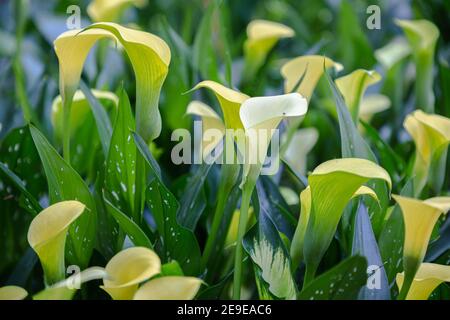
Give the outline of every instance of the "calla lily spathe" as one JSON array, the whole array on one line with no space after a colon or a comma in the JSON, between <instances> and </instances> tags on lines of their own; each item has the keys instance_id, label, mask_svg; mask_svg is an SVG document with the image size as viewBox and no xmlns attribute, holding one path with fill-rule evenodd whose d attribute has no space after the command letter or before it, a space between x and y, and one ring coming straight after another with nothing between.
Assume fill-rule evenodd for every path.
<instances>
[{"instance_id":1,"label":"calla lily spathe","mask_svg":"<svg viewBox=\"0 0 450 320\"><path fill-rule=\"evenodd\" d=\"M284 90L286 94L294 91L300 93L309 103L314 89L325 69L333 68L338 72L342 70L343 66L326 57L317 55L309 55L305 56L301 56L293 59L284 64L281 69L281 74L284 79Z\"/></svg>"},{"instance_id":2,"label":"calla lily spathe","mask_svg":"<svg viewBox=\"0 0 450 320\"><path fill-rule=\"evenodd\" d=\"M124 10L129 6L133 5L139 8L143 7L147 4L147 0L94 0L90 2L87 8L87 12L89 16L93 21L98 22L113 22L117 21Z\"/></svg>"},{"instance_id":3,"label":"calla lily spathe","mask_svg":"<svg viewBox=\"0 0 450 320\"><path fill-rule=\"evenodd\" d=\"M124 27L114 23L96 23L82 30L71 30L60 35L54 42L54 48L59 60L60 80L60 90L66 115L70 114L70 110L73 98L78 86L81 74L86 57L93 45L100 39L108 38L122 45L132 64L136 79L136 123L138 133L148 142L159 136L161 129L161 117L159 113L158 106L160 91L167 74L171 56L169 47L161 38L149 33Z\"/></svg>"},{"instance_id":4,"label":"calla lily spathe","mask_svg":"<svg viewBox=\"0 0 450 320\"><path fill-rule=\"evenodd\" d=\"M174 276L166 276L150 280L139 288L135 294L133 299L136 300L193 300L203 282L199 279L194 277Z\"/></svg>"},{"instance_id":5,"label":"calla lily spathe","mask_svg":"<svg viewBox=\"0 0 450 320\"><path fill-rule=\"evenodd\" d=\"M85 205L77 201L62 201L52 205L40 212L32 221L28 230L28 242L33 249L37 253L44 271L46 285L51 285L65 278L65 246L67 233L70 226L85 210Z\"/></svg>"},{"instance_id":6,"label":"calla lily spathe","mask_svg":"<svg viewBox=\"0 0 450 320\"><path fill-rule=\"evenodd\" d=\"M200 88L207 88L213 91L219 102L222 111L225 127L228 129L235 129L233 130L243 129L243 125L239 116L239 111L243 102L251 97L243 93L233 90L218 83L210 80L206 80L199 83L191 90L196 90Z\"/></svg>"},{"instance_id":7,"label":"calla lily spathe","mask_svg":"<svg viewBox=\"0 0 450 320\"><path fill-rule=\"evenodd\" d=\"M108 277L103 280L104 285L100 287L107 292L114 300L131 300L138 289L139 284L160 273L161 269L161 261L157 254L153 251L144 247L131 247L120 252L113 257L108 263L105 268Z\"/></svg>"},{"instance_id":8,"label":"calla lily spathe","mask_svg":"<svg viewBox=\"0 0 450 320\"><path fill-rule=\"evenodd\" d=\"M311 190L311 211L304 239L304 247L303 251L306 268L305 284L309 283L313 278L321 259L330 245L345 207L358 189L371 179L377 179L384 180L391 189L391 180L389 174L380 166L368 160L356 158L345 158L327 161L321 164L312 172L308 179Z\"/></svg>"},{"instance_id":9,"label":"calla lily spathe","mask_svg":"<svg viewBox=\"0 0 450 320\"><path fill-rule=\"evenodd\" d=\"M203 158L210 154L213 149L219 144L225 134L226 130L224 123L220 117L211 107L200 101L193 101L189 103L185 114L195 115L200 116L202 120L202 130L203 134L202 141L202 145L201 149ZM206 134L210 130L215 130L214 134L208 137Z\"/></svg>"},{"instance_id":10,"label":"calla lily spathe","mask_svg":"<svg viewBox=\"0 0 450 320\"><path fill-rule=\"evenodd\" d=\"M391 104L390 99L386 96L382 94L368 94L362 98L360 103L359 110L359 118L369 123L372 117L372 116L376 114L384 111L390 108Z\"/></svg>"},{"instance_id":11,"label":"calla lily spathe","mask_svg":"<svg viewBox=\"0 0 450 320\"><path fill-rule=\"evenodd\" d=\"M71 135L73 135L81 125L83 125L87 114L90 112L90 106L84 94L81 90L77 90L74 94L70 116L70 125ZM52 102L51 117L51 121L57 138L62 138L64 134L65 130L63 126L63 105L62 98L59 94ZM93 89L92 93L103 105L109 103L116 107L118 106L118 96L112 92Z\"/></svg>"},{"instance_id":12,"label":"calla lily spathe","mask_svg":"<svg viewBox=\"0 0 450 320\"><path fill-rule=\"evenodd\" d=\"M441 214L446 213L450 208L450 197L441 197L431 198L424 201L397 195L393 195L393 197L399 205L402 211L405 227L405 231L403 251L403 263L405 274L405 285L401 292L402 297L405 297L408 289L411 284L418 269L424 258L433 229Z\"/></svg>"},{"instance_id":13,"label":"calla lily spathe","mask_svg":"<svg viewBox=\"0 0 450 320\"><path fill-rule=\"evenodd\" d=\"M439 115L428 114L418 110L407 116L404 122L404 126L415 142L416 150L415 160L413 169L414 175L414 194L418 197L428 180L437 193L442 185L445 174L445 162L447 155L447 148L450 142L450 119Z\"/></svg>"},{"instance_id":14,"label":"calla lily spathe","mask_svg":"<svg viewBox=\"0 0 450 320\"><path fill-rule=\"evenodd\" d=\"M365 92L367 87L380 81L381 77L376 71L369 71L361 69L358 69L349 74L342 77L338 78L335 82L339 90L343 96L346 104L350 112L355 123L357 122L359 115L360 104Z\"/></svg>"},{"instance_id":15,"label":"calla lily spathe","mask_svg":"<svg viewBox=\"0 0 450 320\"><path fill-rule=\"evenodd\" d=\"M253 77L264 62L269 52L277 43L280 39L293 37L295 34L294 30L282 24L270 21L262 20L252 20L247 27L247 38L244 44L245 67L243 77L246 79L250 79Z\"/></svg>"},{"instance_id":16,"label":"calla lily spathe","mask_svg":"<svg viewBox=\"0 0 450 320\"><path fill-rule=\"evenodd\" d=\"M312 127L301 129L295 132L286 150L283 155L284 160L297 172L304 175L306 174L307 164L307 155L312 149L315 145L319 137L319 133L317 129Z\"/></svg>"},{"instance_id":17,"label":"calla lily spathe","mask_svg":"<svg viewBox=\"0 0 450 320\"><path fill-rule=\"evenodd\" d=\"M26 290L20 287L10 285L12 286L8 286L0 287L0 300L22 300L26 298L28 294Z\"/></svg>"},{"instance_id":18,"label":"calla lily spathe","mask_svg":"<svg viewBox=\"0 0 450 320\"><path fill-rule=\"evenodd\" d=\"M310 216L311 208L311 190L310 185L300 193L300 214L299 219L291 244L290 252L293 269L296 269L303 260L304 240ZM369 196L378 201L377 195L374 190L364 185L359 187L352 196L352 198L365 195Z\"/></svg>"},{"instance_id":19,"label":"calla lily spathe","mask_svg":"<svg viewBox=\"0 0 450 320\"><path fill-rule=\"evenodd\" d=\"M431 263L422 263L419 268L415 276L405 300L427 300L431 294L441 283L446 282L450 282L450 266ZM401 289L404 281L404 273L398 273L396 279L397 286Z\"/></svg>"},{"instance_id":20,"label":"calla lily spathe","mask_svg":"<svg viewBox=\"0 0 450 320\"><path fill-rule=\"evenodd\" d=\"M243 183L248 179L251 183L255 183L265 159L270 142L273 134L282 120L286 118L302 116L306 114L308 107L306 99L297 93L291 93L282 95L250 98L244 101L240 110L240 117L246 133L246 148L244 156L244 162Z\"/></svg>"},{"instance_id":21,"label":"calla lily spathe","mask_svg":"<svg viewBox=\"0 0 450 320\"><path fill-rule=\"evenodd\" d=\"M439 30L432 22L425 20L396 20L396 24L402 28L410 45L416 68L415 95L416 100L415 102L417 107L427 112L433 112L434 108L435 98L433 92L433 63L436 44L439 37Z\"/></svg>"}]
</instances>

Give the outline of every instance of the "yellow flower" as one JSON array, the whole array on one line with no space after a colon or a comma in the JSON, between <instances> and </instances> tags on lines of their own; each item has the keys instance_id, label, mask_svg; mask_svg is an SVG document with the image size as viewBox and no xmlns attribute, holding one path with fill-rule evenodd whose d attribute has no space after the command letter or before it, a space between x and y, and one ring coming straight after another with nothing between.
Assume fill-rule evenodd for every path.
<instances>
[{"instance_id":1,"label":"yellow flower","mask_svg":"<svg viewBox=\"0 0 450 320\"><path fill-rule=\"evenodd\" d=\"M0 300L21 300L25 299L28 294L26 290L20 287L16 286L3 286L5 287L0 287Z\"/></svg>"},{"instance_id":2,"label":"yellow flower","mask_svg":"<svg viewBox=\"0 0 450 320\"><path fill-rule=\"evenodd\" d=\"M405 274L405 285L401 292L401 297L404 298L425 255L433 229L437 221L441 214L447 212L450 208L450 197L443 197L431 198L423 201L407 197L397 195L393 195L393 197L399 205L402 211L405 227L405 231L403 253L403 262Z\"/></svg>"},{"instance_id":3,"label":"yellow flower","mask_svg":"<svg viewBox=\"0 0 450 320\"><path fill-rule=\"evenodd\" d=\"M277 43L280 39L293 37L295 34L292 29L282 24L264 20L252 20L247 27L247 39L244 44L245 68L243 72L243 79L252 79L253 77L264 62L269 52Z\"/></svg>"},{"instance_id":4,"label":"yellow flower","mask_svg":"<svg viewBox=\"0 0 450 320\"><path fill-rule=\"evenodd\" d=\"M391 105L391 101L387 96L380 94L370 94L363 97L360 103L359 112L359 118L369 123L374 114L387 110Z\"/></svg>"},{"instance_id":5,"label":"yellow flower","mask_svg":"<svg viewBox=\"0 0 450 320\"><path fill-rule=\"evenodd\" d=\"M114 300L128 300L132 299L138 288L139 284L149 279L160 272L161 268L161 262L158 256L150 249L143 247L133 247L124 250L115 255L108 263L105 268L108 277L103 280L104 284L101 288L107 292Z\"/></svg>"},{"instance_id":6,"label":"yellow flower","mask_svg":"<svg viewBox=\"0 0 450 320\"><path fill-rule=\"evenodd\" d=\"M310 216L311 208L311 190L310 185L300 193L300 206L301 204L299 220L292 240L290 251L293 269L295 270L298 266L303 260L304 240ZM377 194L370 188L366 186L360 186L351 197L352 198L359 196L366 195L371 197L378 202Z\"/></svg>"},{"instance_id":7,"label":"yellow flower","mask_svg":"<svg viewBox=\"0 0 450 320\"><path fill-rule=\"evenodd\" d=\"M77 90L74 95L72 105L70 117L70 125L71 135L77 132L78 127L83 125L86 117L91 111L88 101L81 90ZM62 99L59 94L52 102L51 121L57 138L62 138L65 131L63 124L63 112ZM112 92L92 89L92 94L104 105L111 102L116 108L118 105L118 97Z\"/></svg>"},{"instance_id":8,"label":"yellow flower","mask_svg":"<svg viewBox=\"0 0 450 320\"><path fill-rule=\"evenodd\" d=\"M370 71L359 69L349 74L339 78L335 81L338 88L342 95L355 123L357 122L359 115L359 109L360 103L367 88L369 86L380 81L381 77L376 71Z\"/></svg>"},{"instance_id":9,"label":"yellow flower","mask_svg":"<svg viewBox=\"0 0 450 320\"><path fill-rule=\"evenodd\" d=\"M447 148L450 141L450 119L439 115L428 114L418 110L407 116L404 122L404 126L415 142L416 149L416 153L413 171L415 175L414 180L414 194L418 197L428 180L432 185L436 192L441 188L445 174L445 162L447 154Z\"/></svg>"},{"instance_id":10,"label":"yellow flower","mask_svg":"<svg viewBox=\"0 0 450 320\"><path fill-rule=\"evenodd\" d=\"M244 154L244 161L243 182L247 181L255 183L266 157L267 151L273 135L278 126L283 119L293 117L299 117L305 115L307 111L307 100L297 93L291 93L282 95L250 98L244 101L240 110L240 117L245 130L246 147Z\"/></svg>"},{"instance_id":11,"label":"yellow flower","mask_svg":"<svg viewBox=\"0 0 450 320\"><path fill-rule=\"evenodd\" d=\"M450 282L450 266L436 264L430 263L422 263L419 268L415 276L405 300L427 300L430 295L441 283L446 282ZM404 273L399 273L396 278L397 286L401 289L404 281Z\"/></svg>"},{"instance_id":12,"label":"yellow flower","mask_svg":"<svg viewBox=\"0 0 450 320\"><path fill-rule=\"evenodd\" d=\"M137 130L142 137L148 142L159 136L161 129L161 119L158 108L160 91L167 74L171 56L169 47L161 38L149 33L124 27L114 23L96 23L82 30L71 30L60 35L54 42L55 51L59 60L60 82L60 93L62 97L66 131L69 124L68 119L73 97L78 87L80 77L86 57L93 45L100 39L109 38L121 44L125 50L132 64L136 79L136 116Z\"/></svg>"},{"instance_id":13,"label":"yellow flower","mask_svg":"<svg viewBox=\"0 0 450 320\"><path fill-rule=\"evenodd\" d=\"M311 211L304 238L304 247L303 251L306 267L305 284L308 284L313 278L321 259L328 248L333 238L344 209L348 202L362 185L372 179L377 179L384 180L391 188L391 180L389 175L383 168L368 160L355 158L345 158L341 159L331 160L321 164L312 172L308 179L311 190Z\"/></svg>"},{"instance_id":14,"label":"yellow flower","mask_svg":"<svg viewBox=\"0 0 450 320\"><path fill-rule=\"evenodd\" d=\"M310 127L312 128L307 128L301 129L295 132L286 150L283 155L284 160L290 165L292 169L301 174L306 174L307 164L307 155L312 149L315 145L317 141L319 136L319 132L316 128Z\"/></svg>"},{"instance_id":15,"label":"yellow flower","mask_svg":"<svg viewBox=\"0 0 450 320\"><path fill-rule=\"evenodd\" d=\"M192 300L197 293L202 283L200 279L194 277L176 276L167 276L163 277L160 277L149 281L141 286L134 296L133 300Z\"/></svg>"},{"instance_id":16,"label":"yellow flower","mask_svg":"<svg viewBox=\"0 0 450 320\"><path fill-rule=\"evenodd\" d=\"M40 212L32 221L29 227L28 234L28 241L30 245L37 254L43 267L46 285L51 285L65 278L65 266L64 255L67 232L70 226L85 210L85 205L77 201L62 201L52 205Z\"/></svg>"},{"instance_id":17,"label":"yellow flower","mask_svg":"<svg viewBox=\"0 0 450 320\"><path fill-rule=\"evenodd\" d=\"M410 45L416 67L415 92L416 105L423 110L429 112L433 112L435 99L433 92L433 64L435 48L439 35L439 30L432 22L425 20L396 20L396 24L402 28Z\"/></svg>"},{"instance_id":18,"label":"yellow flower","mask_svg":"<svg viewBox=\"0 0 450 320\"><path fill-rule=\"evenodd\" d=\"M122 13L128 6L133 5L139 8L143 7L147 4L147 0L94 0L90 2L87 8L87 12L91 19L96 22L112 22L117 21Z\"/></svg>"},{"instance_id":19,"label":"yellow flower","mask_svg":"<svg viewBox=\"0 0 450 320\"><path fill-rule=\"evenodd\" d=\"M239 111L243 102L249 98L246 94L233 90L213 81L208 80L198 83L192 90L196 90L200 88L207 88L213 91L217 98L219 102L222 111L225 127L229 129L243 129L243 126L239 116Z\"/></svg>"},{"instance_id":20,"label":"yellow flower","mask_svg":"<svg viewBox=\"0 0 450 320\"><path fill-rule=\"evenodd\" d=\"M299 93L306 98L309 104L314 89L325 69L334 68L337 72L343 69L342 65L324 56L312 55L308 55L306 56L301 56L293 59L284 64L281 69L281 73L285 81L284 86L285 93L289 93L295 91Z\"/></svg>"}]
</instances>

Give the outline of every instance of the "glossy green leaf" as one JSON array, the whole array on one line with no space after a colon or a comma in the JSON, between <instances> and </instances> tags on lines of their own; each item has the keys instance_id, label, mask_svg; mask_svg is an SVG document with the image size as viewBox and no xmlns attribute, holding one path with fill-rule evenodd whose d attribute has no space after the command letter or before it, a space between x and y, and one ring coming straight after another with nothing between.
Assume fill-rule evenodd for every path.
<instances>
[{"instance_id":1,"label":"glossy green leaf","mask_svg":"<svg viewBox=\"0 0 450 320\"><path fill-rule=\"evenodd\" d=\"M119 106L106 162L106 169L105 182L107 190L112 196L111 200L113 205L133 219L136 223L140 223L140 207L136 208L135 197L137 188L137 184L140 180L136 178L136 147L132 135L135 129L134 121L129 100L125 91L121 89L119 100Z\"/></svg>"},{"instance_id":2,"label":"glossy green leaf","mask_svg":"<svg viewBox=\"0 0 450 320\"><path fill-rule=\"evenodd\" d=\"M66 257L71 264L77 264L82 267L87 266L91 256L96 238L97 216L95 203L89 189L76 171L74 171L49 143L41 132L33 126L30 126L31 134L42 161L47 179L49 188L49 195L51 203L66 200L77 200L85 204L88 212L80 217L77 221L72 224L69 230L66 247Z\"/></svg>"},{"instance_id":3,"label":"glossy green leaf","mask_svg":"<svg viewBox=\"0 0 450 320\"><path fill-rule=\"evenodd\" d=\"M298 299L303 300L356 300L361 287L366 284L367 276L366 271L367 267L367 263L366 259L360 256L352 256L318 277L299 293Z\"/></svg>"},{"instance_id":4,"label":"glossy green leaf","mask_svg":"<svg viewBox=\"0 0 450 320\"><path fill-rule=\"evenodd\" d=\"M376 282L376 286L371 287L367 286L363 287L359 293L358 298L362 300L390 300L390 294L389 285L385 269L382 261L378 246L371 224L366 207L360 202L356 215L354 225L354 234L352 248L352 255L359 255L366 258L368 264L371 268L371 272L374 272L373 278L374 276L373 282ZM376 266L377 269L372 269Z\"/></svg>"},{"instance_id":5,"label":"glossy green leaf","mask_svg":"<svg viewBox=\"0 0 450 320\"><path fill-rule=\"evenodd\" d=\"M260 203L260 208L258 222L247 234L244 240L244 247L254 263L260 268L262 280L268 284L270 292L277 297L283 299L295 299L297 290L292 274L288 252L274 224L270 218L266 203Z\"/></svg>"},{"instance_id":6,"label":"glossy green leaf","mask_svg":"<svg viewBox=\"0 0 450 320\"><path fill-rule=\"evenodd\" d=\"M111 202L106 199L104 199L108 213L112 215L117 222L120 227L131 240L135 246L146 247L152 249L154 249L150 241L147 236L137 224L125 214L115 207Z\"/></svg>"}]
</instances>

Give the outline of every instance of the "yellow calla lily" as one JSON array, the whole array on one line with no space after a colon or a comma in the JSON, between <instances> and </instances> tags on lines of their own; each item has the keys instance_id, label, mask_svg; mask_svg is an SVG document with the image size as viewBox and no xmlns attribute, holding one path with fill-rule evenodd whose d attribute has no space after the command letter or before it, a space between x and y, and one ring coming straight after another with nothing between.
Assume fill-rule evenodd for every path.
<instances>
[{"instance_id":1,"label":"yellow calla lily","mask_svg":"<svg viewBox=\"0 0 450 320\"><path fill-rule=\"evenodd\" d=\"M359 118L366 122L370 122L371 118L377 113L382 112L390 108L391 104L390 100L387 96L380 94L371 94L363 97L360 104L359 111Z\"/></svg>"},{"instance_id":2,"label":"yellow calla lily","mask_svg":"<svg viewBox=\"0 0 450 320\"><path fill-rule=\"evenodd\" d=\"M70 226L85 210L85 205L77 201L62 201L52 205L40 212L32 221L29 227L28 234L28 242L38 256L42 265L44 272L46 285L53 284L65 278L65 246L67 233Z\"/></svg>"},{"instance_id":3,"label":"yellow calla lily","mask_svg":"<svg viewBox=\"0 0 450 320\"><path fill-rule=\"evenodd\" d=\"M85 270L84 270L77 274L75 274L66 279L55 284L45 289L33 296L33 300L71 300L81 284L93 280L101 279L105 278L107 274L104 268L98 267L91 267Z\"/></svg>"},{"instance_id":4,"label":"yellow calla lily","mask_svg":"<svg viewBox=\"0 0 450 320\"><path fill-rule=\"evenodd\" d=\"M120 43L127 53L133 67L136 79L136 125L138 133L148 142L159 136L161 129L161 117L159 113L158 106L160 91L167 74L171 56L169 47L162 39L152 34L137 30L129 29L114 23L96 23L82 30L71 30L60 35L54 42L54 48L59 61L60 81L60 93L62 97L64 114L63 120L64 128L69 129L69 118L73 97L77 89L85 60L92 46L100 39L108 38ZM70 159L69 150L68 135L64 142L64 153L66 159Z\"/></svg>"},{"instance_id":5,"label":"yellow calla lily","mask_svg":"<svg viewBox=\"0 0 450 320\"><path fill-rule=\"evenodd\" d=\"M176 276L168 276L164 277L160 277L149 281L140 287L134 296L133 300L192 300L197 293L202 283L200 279L194 277Z\"/></svg>"},{"instance_id":6,"label":"yellow calla lily","mask_svg":"<svg viewBox=\"0 0 450 320\"><path fill-rule=\"evenodd\" d=\"M87 8L87 12L89 16L93 21L98 22L112 22L117 21L124 10L131 5L141 8L147 5L147 0L94 0L90 2Z\"/></svg>"},{"instance_id":7,"label":"yellow calla lily","mask_svg":"<svg viewBox=\"0 0 450 320\"><path fill-rule=\"evenodd\" d=\"M375 50L374 54L376 58L385 69L388 70L390 69L400 61L411 53L411 49L406 41L403 37L399 37L394 39L385 46L379 49Z\"/></svg>"},{"instance_id":8,"label":"yellow calla lily","mask_svg":"<svg viewBox=\"0 0 450 320\"><path fill-rule=\"evenodd\" d=\"M332 240L345 207L349 201L360 187L371 179L377 179L384 180L391 188L391 180L389 174L380 166L368 160L355 158L346 158L327 161L319 165L311 174L308 179L311 190L311 211L304 238L304 248L303 252L306 265L305 286L312 280L314 276L321 259L329 246Z\"/></svg>"},{"instance_id":9,"label":"yellow calla lily","mask_svg":"<svg viewBox=\"0 0 450 320\"><path fill-rule=\"evenodd\" d=\"M414 192L417 197L429 179L435 189L440 189L445 175L445 163L440 163L445 161L447 154L447 148L450 141L450 119L439 115L427 114L418 110L407 116L404 122L404 126L415 142L416 148L416 153L413 171L415 175L414 180Z\"/></svg>"},{"instance_id":10,"label":"yellow calla lily","mask_svg":"<svg viewBox=\"0 0 450 320\"><path fill-rule=\"evenodd\" d=\"M86 116L90 111L89 103L81 90L77 90L74 95L72 105L70 117L70 129L72 134L83 124ZM57 138L62 138L65 131L63 124L63 107L62 98L59 94L52 102L51 117L51 121ZM103 104L112 103L116 108L118 105L118 97L112 92L93 89L92 94Z\"/></svg>"},{"instance_id":11,"label":"yellow calla lily","mask_svg":"<svg viewBox=\"0 0 450 320\"><path fill-rule=\"evenodd\" d=\"M311 209L311 190L310 185L300 193L300 214L298 223L292 240L290 249L290 253L293 269L296 269L303 260L304 239L306 232L309 220ZM363 185L357 189L351 198L366 195L371 197L378 202L378 197L374 190L368 187Z\"/></svg>"},{"instance_id":12,"label":"yellow calla lily","mask_svg":"<svg viewBox=\"0 0 450 320\"><path fill-rule=\"evenodd\" d=\"M107 292L114 300L128 300L132 299L138 288L139 284L147 280L161 271L161 262L157 254L148 248L142 247L133 247L124 250L115 255L108 263L105 268L108 275L108 277L103 280L104 285L100 287Z\"/></svg>"},{"instance_id":13,"label":"yellow calla lily","mask_svg":"<svg viewBox=\"0 0 450 320\"><path fill-rule=\"evenodd\" d=\"M200 88L207 88L213 91L217 98L219 102L223 115L225 126L228 129L243 129L243 125L239 116L239 111L241 107L241 104L249 98L246 94L233 90L224 86L219 83L210 80L206 80L199 83L191 90L196 90Z\"/></svg>"},{"instance_id":14,"label":"yellow calla lily","mask_svg":"<svg viewBox=\"0 0 450 320\"><path fill-rule=\"evenodd\" d=\"M367 88L369 86L380 81L381 77L380 74L375 71L369 71L361 69L358 69L349 74L342 77L338 78L335 82L339 90L343 96L346 104L350 112L355 123L357 123L358 118L359 114L359 109L360 103Z\"/></svg>"},{"instance_id":15,"label":"yellow calla lily","mask_svg":"<svg viewBox=\"0 0 450 320\"><path fill-rule=\"evenodd\" d=\"M245 68L243 74L244 79L251 79L253 77L264 62L269 52L276 44L280 39L293 37L295 34L294 30L282 24L270 21L262 20L252 20L247 27L247 39L244 44Z\"/></svg>"},{"instance_id":16,"label":"yellow calla lily","mask_svg":"<svg viewBox=\"0 0 450 320\"><path fill-rule=\"evenodd\" d=\"M402 211L405 227L405 231L403 251L403 262L405 274L405 284L400 294L401 297L404 298L425 255L433 229L441 214L447 212L450 208L450 197L445 197L431 198L424 201L397 195L393 195L393 197L399 205Z\"/></svg>"},{"instance_id":17,"label":"yellow calla lily","mask_svg":"<svg viewBox=\"0 0 450 320\"><path fill-rule=\"evenodd\" d=\"M309 101L310 101L313 91L316 85L323 73L324 69L333 68L337 71L343 70L343 66L326 57L317 55L309 55L305 56L301 56L293 59L284 64L281 69L281 74L284 79L284 87L285 93L289 93L294 90L299 93ZM302 79L300 86L298 82Z\"/></svg>"},{"instance_id":18,"label":"yellow calla lily","mask_svg":"<svg viewBox=\"0 0 450 320\"><path fill-rule=\"evenodd\" d=\"M252 183L255 183L265 159L267 152L270 143L274 132L283 119L291 117L297 117L305 115L307 111L307 100L297 93L291 93L282 95L250 98L244 101L240 110L240 117L245 130L246 146L244 157L243 183L248 180Z\"/></svg>"},{"instance_id":19,"label":"yellow calla lily","mask_svg":"<svg viewBox=\"0 0 450 320\"><path fill-rule=\"evenodd\" d=\"M433 92L433 62L435 49L439 34L439 30L432 22L425 20L395 20L396 24L402 28L411 47L416 67L416 80L415 85L416 101L416 105L423 110L427 112L433 112L435 99Z\"/></svg>"},{"instance_id":20,"label":"yellow calla lily","mask_svg":"<svg viewBox=\"0 0 450 320\"><path fill-rule=\"evenodd\" d=\"M10 285L12 286L8 286L0 287L0 300L21 300L25 299L28 294L26 290L20 287Z\"/></svg>"},{"instance_id":21,"label":"yellow calla lily","mask_svg":"<svg viewBox=\"0 0 450 320\"><path fill-rule=\"evenodd\" d=\"M203 157L209 154L220 142L225 134L225 126L222 120L218 114L210 107L202 102L198 101L192 101L188 105L186 113L188 114L200 116L202 120L202 128L203 134L202 145ZM205 133L209 130L217 130L222 135L205 136Z\"/></svg>"},{"instance_id":22,"label":"yellow calla lily","mask_svg":"<svg viewBox=\"0 0 450 320\"><path fill-rule=\"evenodd\" d=\"M319 132L316 128L310 127L312 128L307 128L301 129L295 132L286 150L283 155L284 160L289 164L291 168L300 173L304 175L306 173L307 159L307 155L312 149L315 145L317 141L319 136Z\"/></svg>"},{"instance_id":23,"label":"yellow calla lily","mask_svg":"<svg viewBox=\"0 0 450 320\"><path fill-rule=\"evenodd\" d=\"M245 231L251 197L253 190L266 158L268 147L271 142L273 134L281 121L285 118L303 116L307 110L307 100L297 93L292 93L283 95L263 97L250 98L244 101L239 113L245 132L245 147L242 146L242 141L238 141L238 148L243 154L244 161L241 188L243 189L238 230L237 244L235 254L235 268L233 290L233 299L240 299L242 256L242 241ZM272 172L275 173L276 167L271 166Z\"/></svg>"},{"instance_id":24,"label":"yellow calla lily","mask_svg":"<svg viewBox=\"0 0 450 320\"><path fill-rule=\"evenodd\" d=\"M415 276L405 300L427 300L430 295L441 283L446 282L450 282L450 266L431 263L422 263L419 268ZM396 279L397 286L401 289L404 281L404 273L398 273Z\"/></svg>"}]
</instances>

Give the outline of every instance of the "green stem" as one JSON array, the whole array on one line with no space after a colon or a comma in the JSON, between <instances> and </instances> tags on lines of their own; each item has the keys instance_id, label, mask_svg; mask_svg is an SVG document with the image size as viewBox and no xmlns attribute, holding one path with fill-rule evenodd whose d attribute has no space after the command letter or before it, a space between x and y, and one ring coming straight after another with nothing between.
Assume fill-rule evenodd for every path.
<instances>
[{"instance_id":1,"label":"green stem","mask_svg":"<svg viewBox=\"0 0 450 320\"><path fill-rule=\"evenodd\" d=\"M65 161L69 164L70 164L70 137L71 139L70 130L70 122L71 102L66 98L65 97L63 104L63 136L63 156Z\"/></svg>"},{"instance_id":2,"label":"green stem","mask_svg":"<svg viewBox=\"0 0 450 320\"><path fill-rule=\"evenodd\" d=\"M206 267L211 255L216 244L218 232L223 218L226 203L229 195L233 187L236 180L236 170L235 165L229 164L224 164L222 167L222 171L221 182L219 187L219 191L217 205L215 209L211 230L207 239L207 240L202 258L202 266Z\"/></svg>"},{"instance_id":3,"label":"green stem","mask_svg":"<svg viewBox=\"0 0 450 320\"><path fill-rule=\"evenodd\" d=\"M317 266L309 264L307 264L306 267L303 284L303 289L306 288L307 285L314 280L317 268Z\"/></svg>"},{"instance_id":4,"label":"green stem","mask_svg":"<svg viewBox=\"0 0 450 320\"><path fill-rule=\"evenodd\" d=\"M408 277L405 275L403 284L402 285L399 295L397 296L397 300L405 300L409 291L411 285L413 281L413 277Z\"/></svg>"},{"instance_id":5,"label":"green stem","mask_svg":"<svg viewBox=\"0 0 450 320\"><path fill-rule=\"evenodd\" d=\"M417 107L428 113L434 113L434 102L435 100L433 90L433 56L428 53L418 53L416 59L416 80L415 84L416 104Z\"/></svg>"},{"instance_id":6,"label":"green stem","mask_svg":"<svg viewBox=\"0 0 450 320\"><path fill-rule=\"evenodd\" d=\"M236 242L235 259L234 275L233 286L233 300L239 300L241 291L242 275L243 250L242 243L243 238L245 234L248 217L248 211L254 186L254 184L246 182L243 187L243 188L238 229L238 233Z\"/></svg>"}]
</instances>

